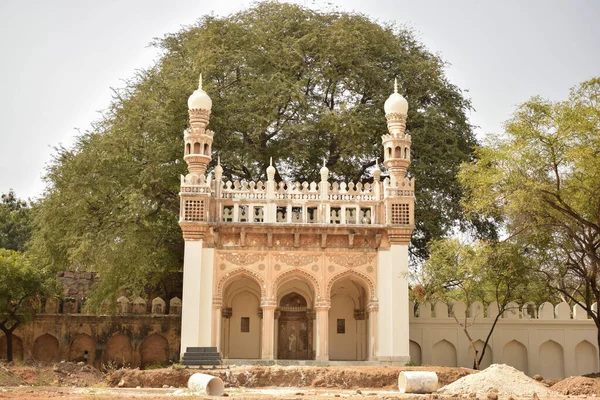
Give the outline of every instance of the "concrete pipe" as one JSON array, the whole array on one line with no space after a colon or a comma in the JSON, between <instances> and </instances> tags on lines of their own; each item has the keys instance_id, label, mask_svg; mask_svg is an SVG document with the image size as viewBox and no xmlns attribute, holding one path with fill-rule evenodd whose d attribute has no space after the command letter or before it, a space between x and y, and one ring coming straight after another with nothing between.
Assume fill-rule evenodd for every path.
<instances>
[{"instance_id":1,"label":"concrete pipe","mask_svg":"<svg viewBox=\"0 0 600 400\"><path fill-rule=\"evenodd\" d=\"M399 374L398 381L398 388L401 393L432 393L438 389L438 380L436 372L422 371L404 371Z\"/></svg>"},{"instance_id":2,"label":"concrete pipe","mask_svg":"<svg viewBox=\"0 0 600 400\"><path fill-rule=\"evenodd\" d=\"M224 386L223 382L220 378L205 374L199 373L195 373L191 375L188 381L188 387L189 391L206 393L206 395L211 396L221 396L224 390Z\"/></svg>"}]
</instances>

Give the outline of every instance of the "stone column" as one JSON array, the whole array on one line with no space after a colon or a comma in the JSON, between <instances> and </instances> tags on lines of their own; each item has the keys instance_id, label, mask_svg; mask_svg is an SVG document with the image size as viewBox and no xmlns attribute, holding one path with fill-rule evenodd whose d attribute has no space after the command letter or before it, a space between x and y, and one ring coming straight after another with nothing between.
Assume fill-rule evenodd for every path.
<instances>
[{"instance_id":1,"label":"stone column","mask_svg":"<svg viewBox=\"0 0 600 400\"><path fill-rule=\"evenodd\" d=\"M188 347L197 347L201 346L200 341L202 322L200 317L201 309L201 295L200 288L202 273L202 265L203 235L186 235L184 231L185 246L184 249L184 257L183 278L181 343L180 354L182 357Z\"/></svg>"},{"instance_id":2,"label":"stone column","mask_svg":"<svg viewBox=\"0 0 600 400\"><path fill-rule=\"evenodd\" d=\"M368 319L368 342L367 340L368 350L367 359L370 361L378 361L377 353L378 355L377 341L378 343L378 311L379 307L377 301L372 301L367 305Z\"/></svg>"},{"instance_id":3,"label":"stone column","mask_svg":"<svg viewBox=\"0 0 600 400\"><path fill-rule=\"evenodd\" d=\"M212 314L213 326L211 342L211 346L216 347L219 352L222 352L221 345L221 326L222 314L221 316L222 300L220 299L214 299L213 302L213 312Z\"/></svg>"},{"instance_id":4,"label":"stone column","mask_svg":"<svg viewBox=\"0 0 600 400\"><path fill-rule=\"evenodd\" d=\"M274 315L276 307L276 303L275 300L268 298L263 298L261 302L261 307L263 311L262 324L262 359L267 360L274 360Z\"/></svg>"},{"instance_id":5,"label":"stone column","mask_svg":"<svg viewBox=\"0 0 600 400\"><path fill-rule=\"evenodd\" d=\"M329 300L317 302L315 306L317 327L316 350L316 361L329 361L328 343L329 337L328 329L329 327L329 311L331 304Z\"/></svg>"}]
</instances>

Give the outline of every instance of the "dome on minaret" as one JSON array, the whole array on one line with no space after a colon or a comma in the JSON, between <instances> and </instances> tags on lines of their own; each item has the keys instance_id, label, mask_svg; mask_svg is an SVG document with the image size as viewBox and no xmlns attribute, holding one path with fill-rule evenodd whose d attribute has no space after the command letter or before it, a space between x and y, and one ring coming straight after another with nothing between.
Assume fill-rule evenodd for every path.
<instances>
[{"instance_id":1,"label":"dome on minaret","mask_svg":"<svg viewBox=\"0 0 600 400\"><path fill-rule=\"evenodd\" d=\"M202 74L200 74L198 90L197 88L188 99L188 109L196 109L211 110L212 106L212 100L202 88Z\"/></svg>"},{"instance_id":2,"label":"dome on minaret","mask_svg":"<svg viewBox=\"0 0 600 400\"><path fill-rule=\"evenodd\" d=\"M384 109L386 115L394 113L406 115L408 110L408 102L403 96L398 93L397 78L394 85L394 93L390 95L390 96L386 101L384 105Z\"/></svg>"}]
</instances>

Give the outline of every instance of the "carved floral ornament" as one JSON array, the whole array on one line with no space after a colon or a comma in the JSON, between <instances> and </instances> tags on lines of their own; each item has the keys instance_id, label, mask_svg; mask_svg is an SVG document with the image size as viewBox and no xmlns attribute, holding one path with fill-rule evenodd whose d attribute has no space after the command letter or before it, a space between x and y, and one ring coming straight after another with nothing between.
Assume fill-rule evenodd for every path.
<instances>
[{"instance_id":1,"label":"carved floral ornament","mask_svg":"<svg viewBox=\"0 0 600 400\"><path fill-rule=\"evenodd\" d=\"M275 259L278 261L294 267L298 267L305 266L312 263L318 262L319 256L317 255L312 255L308 254L308 255L289 253L280 253L275 255Z\"/></svg>"},{"instance_id":2,"label":"carved floral ornament","mask_svg":"<svg viewBox=\"0 0 600 400\"><path fill-rule=\"evenodd\" d=\"M264 260L266 254L262 253L232 253L226 252L228 253L220 253L221 259L227 261L232 264L239 266L244 266L253 264Z\"/></svg>"},{"instance_id":3,"label":"carved floral ornament","mask_svg":"<svg viewBox=\"0 0 600 400\"><path fill-rule=\"evenodd\" d=\"M361 266L367 264L371 263L374 259L376 255L364 254L359 255L335 255L329 256L329 262L348 268L353 268Z\"/></svg>"}]
</instances>

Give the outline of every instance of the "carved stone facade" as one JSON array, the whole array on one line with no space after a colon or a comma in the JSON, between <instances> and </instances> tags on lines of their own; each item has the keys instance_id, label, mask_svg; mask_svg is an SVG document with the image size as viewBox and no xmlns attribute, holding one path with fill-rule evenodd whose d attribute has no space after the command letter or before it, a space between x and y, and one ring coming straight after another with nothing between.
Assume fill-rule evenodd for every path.
<instances>
[{"instance_id":1,"label":"carved stone facade","mask_svg":"<svg viewBox=\"0 0 600 400\"><path fill-rule=\"evenodd\" d=\"M328 182L329 172L325 165L320 169L320 182L276 182L273 164L266 169L266 182L223 181L223 169L219 162L212 173L206 174L214 132L207 130L212 102L201 86L189 98L190 127L185 132L184 160L188 163L189 174L181 177L181 204L180 223L185 241L182 329L182 354L188 347L217 346L225 359L295 359L375 361L401 364L409 361L408 314L408 245L414 226L414 180L405 176L410 162L410 136L405 130L407 104L405 99L395 91L385 104L389 132L382 136L386 165L390 176L382 181L379 165L373 171L374 183Z\"/></svg>"}]
</instances>

